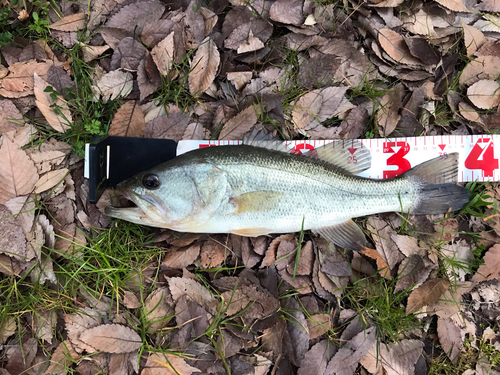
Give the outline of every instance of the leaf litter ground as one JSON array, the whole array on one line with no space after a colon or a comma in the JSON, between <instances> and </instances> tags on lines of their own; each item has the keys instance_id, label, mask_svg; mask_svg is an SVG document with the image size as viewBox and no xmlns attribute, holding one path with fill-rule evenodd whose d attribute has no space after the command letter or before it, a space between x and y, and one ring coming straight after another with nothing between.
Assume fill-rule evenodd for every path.
<instances>
[{"instance_id":1,"label":"leaf litter ground","mask_svg":"<svg viewBox=\"0 0 500 375\"><path fill-rule=\"evenodd\" d=\"M263 128L285 139L319 139L492 133L499 127L500 28L497 15L500 5L495 1L453 0L426 1L376 0L360 3L353 1L254 0L176 1L92 0L87 3L61 1L23 3L3 1L0 38L0 283L0 373L5 374L300 374L496 374L500 369L499 303L500 299L500 225L498 184L468 184L475 197L463 211L454 215L414 216L387 213L359 221L375 247L355 253L342 251L309 233L250 238L216 234L181 234L122 222L110 223L103 213L104 206L124 200L107 190L96 206L88 203L88 185L83 176L82 152L84 143L101 134L174 139L240 139L255 128Z\"/></svg>"}]
</instances>

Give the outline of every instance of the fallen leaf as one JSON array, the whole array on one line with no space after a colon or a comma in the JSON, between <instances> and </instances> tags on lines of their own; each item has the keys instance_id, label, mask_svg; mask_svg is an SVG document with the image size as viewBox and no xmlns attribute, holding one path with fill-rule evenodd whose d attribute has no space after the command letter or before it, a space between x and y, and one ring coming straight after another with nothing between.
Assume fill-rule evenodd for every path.
<instances>
[{"instance_id":1,"label":"fallen leaf","mask_svg":"<svg viewBox=\"0 0 500 375\"><path fill-rule=\"evenodd\" d=\"M247 40L243 41L243 43L238 47L237 52L239 54L255 51L264 48L264 43L259 39L255 37L254 36L252 30L250 30L249 36Z\"/></svg>"},{"instance_id":2,"label":"fallen leaf","mask_svg":"<svg viewBox=\"0 0 500 375\"><path fill-rule=\"evenodd\" d=\"M367 355L360 361L361 365L367 369L372 374L388 373L386 375L413 375L415 372L415 365L422 354L423 342L418 340L402 340L392 344L380 345L378 349L375 346L371 348Z\"/></svg>"},{"instance_id":3,"label":"fallen leaf","mask_svg":"<svg viewBox=\"0 0 500 375\"><path fill-rule=\"evenodd\" d=\"M9 75L2 79L1 85L0 94L7 97L20 97L15 95L18 93L22 96L32 95L34 86L34 74L36 73L41 79L46 79L49 68L53 65L52 62L43 62L39 63L33 60L24 62L16 63L9 66Z\"/></svg>"},{"instance_id":4,"label":"fallen leaf","mask_svg":"<svg viewBox=\"0 0 500 375\"><path fill-rule=\"evenodd\" d=\"M151 52L151 55L159 71L162 75L171 79L175 79L178 74L176 70L172 70L172 65L174 61L175 52L174 37L174 31L173 31L154 47Z\"/></svg>"},{"instance_id":5,"label":"fallen leaf","mask_svg":"<svg viewBox=\"0 0 500 375\"><path fill-rule=\"evenodd\" d=\"M131 100L124 103L117 111L114 116L108 133L110 136L133 137L144 137L145 127L145 122L144 113L136 101Z\"/></svg>"},{"instance_id":6,"label":"fallen leaf","mask_svg":"<svg viewBox=\"0 0 500 375\"><path fill-rule=\"evenodd\" d=\"M189 88L192 95L200 95L207 90L214 80L218 68L220 63L220 54L214 41L210 38L206 38L199 46L191 64L191 70L189 74Z\"/></svg>"},{"instance_id":7,"label":"fallen leaf","mask_svg":"<svg viewBox=\"0 0 500 375\"><path fill-rule=\"evenodd\" d=\"M17 323L15 318L11 316L7 316L2 322L0 326L0 345L1 345L5 344L6 340L16 332L17 327ZM0 264L0 269L1 267L1 262Z\"/></svg>"},{"instance_id":8,"label":"fallen leaf","mask_svg":"<svg viewBox=\"0 0 500 375\"><path fill-rule=\"evenodd\" d=\"M206 269L207 268L214 268L218 266L225 260L228 255L229 249L220 243L216 241L212 240L207 240L202 246L200 255L201 261L201 266Z\"/></svg>"},{"instance_id":9,"label":"fallen leaf","mask_svg":"<svg viewBox=\"0 0 500 375\"><path fill-rule=\"evenodd\" d=\"M119 69L123 69L127 71L137 71L141 60L146 56L147 50L140 42L135 39L131 37L126 37L120 41L118 45L114 50L113 55L111 61L111 70Z\"/></svg>"},{"instance_id":10,"label":"fallen leaf","mask_svg":"<svg viewBox=\"0 0 500 375\"><path fill-rule=\"evenodd\" d=\"M198 257L200 253L200 244L193 244L182 248L175 248L168 252L165 256L162 262L163 265L170 268L181 269L185 268L193 263Z\"/></svg>"},{"instance_id":11,"label":"fallen leaf","mask_svg":"<svg viewBox=\"0 0 500 375\"><path fill-rule=\"evenodd\" d=\"M463 340L460 327L457 326L454 321L450 318L443 318L439 317L437 323L437 331L440 343L444 351L447 355L451 362L456 365L458 362L463 345Z\"/></svg>"},{"instance_id":12,"label":"fallen leaf","mask_svg":"<svg viewBox=\"0 0 500 375\"><path fill-rule=\"evenodd\" d=\"M471 12L464 4L462 0L436 0L438 3L447 8L454 11L461 12Z\"/></svg>"},{"instance_id":13,"label":"fallen leaf","mask_svg":"<svg viewBox=\"0 0 500 375\"><path fill-rule=\"evenodd\" d=\"M0 185L0 204L3 204L7 201L18 196L31 194L39 178L36 168L24 151L20 149L8 139L4 138L0 151L0 181L3 181Z\"/></svg>"},{"instance_id":14,"label":"fallen leaf","mask_svg":"<svg viewBox=\"0 0 500 375\"><path fill-rule=\"evenodd\" d=\"M303 12L303 1L299 0L278 0L272 4L269 12L271 20L278 22L286 24L290 24L299 26L304 23L305 19Z\"/></svg>"},{"instance_id":15,"label":"fallen leaf","mask_svg":"<svg viewBox=\"0 0 500 375\"><path fill-rule=\"evenodd\" d=\"M35 189L34 192L38 194L53 188L57 185L61 183L69 172L68 168L62 168L62 169L51 171L46 173L42 175L35 185Z\"/></svg>"},{"instance_id":16,"label":"fallen leaf","mask_svg":"<svg viewBox=\"0 0 500 375\"><path fill-rule=\"evenodd\" d=\"M215 312L218 305L217 300L211 295L210 291L199 283L194 280L185 277L181 278L172 277L168 279L168 282L171 294L174 301L178 300L181 296L185 295L194 302L200 305L205 307L209 312Z\"/></svg>"},{"instance_id":17,"label":"fallen leaf","mask_svg":"<svg viewBox=\"0 0 500 375\"><path fill-rule=\"evenodd\" d=\"M500 57L496 56L479 56L468 63L462 72L459 79L459 84L471 85L483 79L487 79L492 80L496 79L500 73Z\"/></svg>"},{"instance_id":18,"label":"fallen leaf","mask_svg":"<svg viewBox=\"0 0 500 375\"><path fill-rule=\"evenodd\" d=\"M251 79L253 75L254 74L250 71L246 71L242 72L228 72L227 75L228 80L232 82L235 86L237 90L241 91Z\"/></svg>"},{"instance_id":19,"label":"fallen leaf","mask_svg":"<svg viewBox=\"0 0 500 375\"><path fill-rule=\"evenodd\" d=\"M83 58L84 62L90 62L94 60L105 52L110 49L110 46L106 45L101 46L97 46L87 45L83 43L79 43L82 48L83 52Z\"/></svg>"},{"instance_id":20,"label":"fallen leaf","mask_svg":"<svg viewBox=\"0 0 500 375\"><path fill-rule=\"evenodd\" d=\"M0 100L0 133L5 133L16 130L21 126L15 122L22 122L23 116L11 100L5 100Z\"/></svg>"},{"instance_id":21,"label":"fallen leaf","mask_svg":"<svg viewBox=\"0 0 500 375\"><path fill-rule=\"evenodd\" d=\"M257 123L258 119L258 115L259 109L252 105L251 105L226 122L219 136L219 139L236 139L234 140L242 139L245 134Z\"/></svg>"},{"instance_id":22,"label":"fallen leaf","mask_svg":"<svg viewBox=\"0 0 500 375\"><path fill-rule=\"evenodd\" d=\"M316 117L321 108L323 101L323 97L321 94L321 90L314 90L300 97L296 102L293 109L292 114L292 118L295 125L300 129L304 128L312 122Z\"/></svg>"},{"instance_id":23,"label":"fallen leaf","mask_svg":"<svg viewBox=\"0 0 500 375\"><path fill-rule=\"evenodd\" d=\"M378 40L381 46L389 56L397 62L409 65L421 65L421 62L419 60L412 56L402 36L394 31L388 28L384 28L379 31Z\"/></svg>"},{"instance_id":24,"label":"fallen leaf","mask_svg":"<svg viewBox=\"0 0 500 375\"><path fill-rule=\"evenodd\" d=\"M81 341L91 346L97 350L107 353L127 353L139 349L142 345L142 340L135 330L120 324L107 324L105 325L101 325L88 329L81 334L79 338Z\"/></svg>"},{"instance_id":25,"label":"fallen leaf","mask_svg":"<svg viewBox=\"0 0 500 375\"><path fill-rule=\"evenodd\" d=\"M373 236L373 240L379 253L387 263L389 267L391 271L400 261L404 259L403 255L399 251L398 247L391 239L391 235L396 233L389 224L379 217L374 216L370 216L368 220L369 226L369 230L374 230Z\"/></svg>"},{"instance_id":26,"label":"fallen leaf","mask_svg":"<svg viewBox=\"0 0 500 375\"><path fill-rule=\"evenodd\" d=\"M472 277L472 281L477 282L481 282L486 280L499 279L500 277L500 244L496 244L488 250L484 256L484 264L480 265L478 269L476 274Z\"/></svg>"},{"instance_id":27,"label":"fallen leaf","mask_svg":"<svg viewBox=\"0 0 500 375\"><path fill-rule=\"evenodd\" d=\"M465 45L467 49L467 57L473 56L474 54L487 40L483 33L479 30L472 26L468 25L462 21L462 26L464 34L464 39Z\"/></svg>"},{"instance_id":28,"label":"fallen leaf","mask_svg":"<svg viewBox=\"0 0 500 375\"><path fill-rule=\"evenodd\" d=\"M50 126L59 132L63 133L67 131L73 120L72 115L67 103L60 95L44 91L50 85L46 82L35 73L34 76L34 92L36 99L36 104L37 106L45 117ZM53 97L55 94L55 100Z\"/></svg>"},{"instance_id":29,"label":"fallen leaf","mask_svg":"<svg viewBox=\"0 0 500 375\"><path fill-rule=\"evenodd\" d=\"M144 307L144 315L147 317L148 329L152 331L158 331L165 327L174 316L174 310L169 302L170 294L167 287L162 287L155 290L149 295Z\"/></svg>"},{"instance_id":30,"label":"fallen leaf","mask_svg":"<svg viewBox=\"0 0 500 375\"><path fill-rule=\"evenodd\" d=\"M48 27L53 30L70 32L71 31L75 32L85 28L86 22L86 13L76 13L78 14L73 14L65 17L53 23Z\"/></svg>"},{"instance_id":31,"label":"fallen leaf","mask_svg":"<svg viewBox=\"0 0 500 375\"><path fill-rule=\"evenodd\" d=\"M19 344L10 346L5 352L7 359L8 359L7 364L3 367L7 372L7 374L20 374L28 372L32 365L35 358L38 347L37 339L33 338L29 338L19 346Z\"/></svg>"},{"instance_id":32,"label":"fallen leaf","mask_svg":"<svg viewBox=\"0 0 500 375\"><path fill-rule=\"evenodd\" d=\"M390 274L390 271L389 266L385 260L382 257L377 250L365 247L359 251L362 254L367 256L372 259L376 261L378 271L379 271L382 276L383 277L391 281L392 277Z\"/></svg>"},{"instance_id":33,"label":"fallen leaf","mask_svg":"<svg viewBox=\"0 0 500 375\"><path fill-rule=\"evenodd\" d=\"M308 326L310 340L314 340L316 338L321 336L333 327L332 317L328 314L314 314L307 318L307 322Z\"/></svg>"},{"instance_id":34,"label":"fallen leaf","mask_svg":"<svg viewBox=\"0 0 500 375\"><path fill-rule=\"evenodd\" d=\"M445 291L449 288L450 284L448 280L436 278L437 279L431 279L427 281L419 287L413 290L408 297L408 301L406 309L406 313L410 314L414 313L418 311L423 307L431 304L438 300Z\"/></svg>"},{"instance_id":35,"label":"fallen leaf","mask_svg":"<svg viewBox=\"0 0 500 375\"><path fill-rule=\"evenodd\" d=\"M200 372L200 370L187 364L180 356L166 353L152 353L148 358L144 369L142 370L141 375L190 375L197 372Z\"/></svg>"},{"instance_id":36,"label":"fallen leaf","mask_svg":"<svg viewBox=\"0 0 500 375\"><path fill-rule=\"evenodd\" d=\"M460 102L458 108L459 106L459 112L462 117L469 121L479 123L483 123L481 117L477 111L470 105L465 102Z\"/></svg>"},{"instance_id":37,"label":"fallen leaf","mask_svg":"<svg viewBox=\"0 0 500 375\"><path fill-rule=\"evenodd\" d=\"M145 26L149 23L159 20L165 10L165 6L158 1L154 0L148 0L150 1L145 1L133 3L123 6L120 10L111 16L106 23L106 27L111 28L116 28L125 30L129 32L136 32L140 34Z\"/></svg>"},{"instance_id":38,"label":"fallen leaf","mask_svg":"<svg viewBox=\"0 0 500 375\"><path fill-rule=\"evenodd\" d=\"M112 100L121 96L124 97L128 95L131 91L133 87L133 78L132 74L127 72L123 72L119 70L114 70L102 76L93 87L94 95L94 100L98 100L99 96L102 95L102 100L105 102Z\"/></svg>"},{"instance_id":39,"label":"fallen leaf","mask_svg":"<svg viewBox=\"0 0 500 375\"><path fill-rule=\"evenodd\" d=\"M85 332L89 329L97 326L102 323L102 315L92 308L86 307L86 308L78 310L73 314L66 314L64 318L69 339L73 345L76 351L80 353L85 350L89 353L95 352L95 349L91 346L86 344L79 339L81 334Z\"/></svg>"},{"instance_id":40,"label":"fallen leaf","mask_svg":"<svg viewBox=\"0 0 500 375\"><path fill-rule=\"evenodd\" d=\"M482 80L475 83L467 89L467 95L470 101L477 107L483 109L489 109L499 105L500 103L500 84L493 80Z\"/></svg>"},{"instance_id":41,"label":"fallen leaf","mask_svg":"<svg viewBox=\"0 0 500 375\"><path fill-rule=\"evenodd\" d=\"M299 375L324 374L327 365L329 360L331 359L335 352L336 348L327 341L329 340L323 340L318 343L312 346L309 350L305 355L297 374Z\"/></svg>"},{"instance_id":42,"label":"fallen leaf","mask_svg":"<svg viewBox=\"0 0 500 375\"><path fill-rule=\"evenodd\" d=\"M145 138L154 138L171 139L175 141L180 141L183 137L189 125L188 120L190 117L180 111L170 112L168 113L170 114L162 115L146 123L145 128Z\"/></svg>"},{"instance_id":43,"label":"fallen leaf","mask_svg":"<svg viewBox=\"0 0 500 375\"><path fill-rule=\"evenodd\" d=\"M387 137L395 130L398 123L401 117L399 111L402 106L402 87L399 85L392 89L387 92L380 100L379 105L380 107L376 115L376 122L379 127L379 133L383 136Z\"/></svg>"}]
</instances>

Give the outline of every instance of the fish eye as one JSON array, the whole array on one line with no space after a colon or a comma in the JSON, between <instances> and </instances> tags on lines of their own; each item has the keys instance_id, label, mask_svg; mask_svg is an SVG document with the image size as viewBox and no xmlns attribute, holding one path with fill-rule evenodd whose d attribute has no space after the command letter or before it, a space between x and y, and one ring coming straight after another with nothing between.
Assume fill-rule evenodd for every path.
<instances>
[{"instance_id":1,"label":"fish eye","mask_svg":"<svg viewBox=\"0 0 500 375\"><path fill-rule=\"evenodd\" d=\"M150 190L152 190L156 189L160 187L161 183L157 175L153 174L148 174L143 176L142 183L144 187Z\"/></svg>"}]
</instances>

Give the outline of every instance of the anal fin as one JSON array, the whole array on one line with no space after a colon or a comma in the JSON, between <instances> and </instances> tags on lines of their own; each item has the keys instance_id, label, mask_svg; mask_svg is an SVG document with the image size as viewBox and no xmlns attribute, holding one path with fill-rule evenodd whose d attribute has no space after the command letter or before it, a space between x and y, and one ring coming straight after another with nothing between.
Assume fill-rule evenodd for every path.
<instances>
[{"instance_id":1,"label":"anal fin","mask_svg":"<svg viewBox=\"0 0 500 375\"><path fill-rule=\"evenodd\" d=\"M361 247L365 247L367 243L365 235L361 229L352 219L348 219L347 221L333 226L313 229L313 230L327 240L336 244L337 246L351 250L357 251Z\"/></svg>"}]
</instances>

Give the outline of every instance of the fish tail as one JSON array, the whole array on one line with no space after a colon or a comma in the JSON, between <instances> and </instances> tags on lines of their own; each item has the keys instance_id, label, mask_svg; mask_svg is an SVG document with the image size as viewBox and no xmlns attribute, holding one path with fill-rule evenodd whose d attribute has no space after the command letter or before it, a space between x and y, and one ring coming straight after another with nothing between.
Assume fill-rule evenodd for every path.
<instances>
[{"instance_id":1,"label":"fish tail","mask_svg":"<svg viewBox=\"0 0 500 375\"><path fill-rule=\"evenodd\" d=\"M415 179L422 185L418 200L410 210L410 214L441 214L450 211L457 211L464 207L470 200L471 196L471 192L463 187L455 184L458 174L458 153L447 154L446 160L440 157L428 161L419 165L405 173L405 177Z\"/></svg>"}]
</instances>

